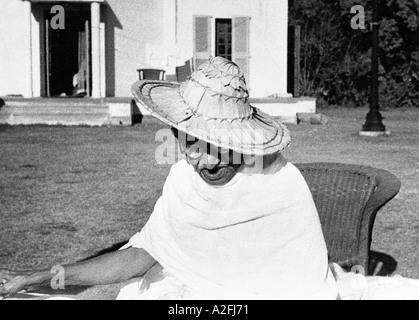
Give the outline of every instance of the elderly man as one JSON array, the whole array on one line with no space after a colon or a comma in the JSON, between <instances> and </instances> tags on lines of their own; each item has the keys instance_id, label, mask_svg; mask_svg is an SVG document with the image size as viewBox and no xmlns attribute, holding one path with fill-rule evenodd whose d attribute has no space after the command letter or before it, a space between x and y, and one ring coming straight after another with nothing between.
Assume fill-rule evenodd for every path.
<instances>
[{"instance_id":1,"label":"elderly man","mask_svg":"<svg viewBox=\"0 0 419 320\"><path fill-rule=\"evenodd\" d=\"M202 66L182 85L159 81L144 81L136 83L133 88L134 95L153 115L171 127L186 157L173 166L165 183L162 193L145 227L120 250L88 261L65 266L65 285L93 285L132 281L120 291L118 299L309 299L368 298L367 289L351 288L352 278L336 268L331 270L319 219L311 194L300 172L279 153L290 144L290 136L285 126L251 106L243 74L235 64L222 58L214 58ZM0 295L9 296L31 285L49 283L52 277L49 270L24 272L2 271L1 278ZM339 286L340 278L346 280Z\"/></svg>"}]
</instances>

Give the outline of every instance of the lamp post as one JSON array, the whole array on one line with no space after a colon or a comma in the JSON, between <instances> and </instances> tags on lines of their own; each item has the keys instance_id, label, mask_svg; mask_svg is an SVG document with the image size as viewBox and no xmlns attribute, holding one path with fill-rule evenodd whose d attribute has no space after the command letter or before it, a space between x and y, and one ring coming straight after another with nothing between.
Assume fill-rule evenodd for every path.
<instances>
[{"instance_id":1,"label":"lamp post","mask_svg":"<svg viewBox=\"0 0 419 320\"><path fill-rule=\"evenodd\" d=\"M372 78L371 89L370 106L370 110L366 118L366 122L363 126L362 130L360 133L361 136L370 136L374 137L379 136L386 136L390 134L386 129L382 122L383 118L379 111L379 81L378 77L379 69L379 22L378 6L379 0L373 0L373 17L372 48L372 60L371 74Z\"/></svg>"}]
</instances>

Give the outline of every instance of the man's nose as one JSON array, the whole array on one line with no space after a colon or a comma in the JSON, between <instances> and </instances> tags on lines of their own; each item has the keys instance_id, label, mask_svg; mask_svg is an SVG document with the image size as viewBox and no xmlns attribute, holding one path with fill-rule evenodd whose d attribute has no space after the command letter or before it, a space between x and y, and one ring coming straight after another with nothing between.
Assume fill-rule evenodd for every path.
<instances>
[{"instance_id":1,"label":"man's nose","mask_svg":"<svg viewBox=\"0 0 419 320\"><path fill-rule=\"evenodd\" d=\"M211 170L215 168L220 162L218 155L217 156L205 153L199 160L197 165L197 169L199 170L206 169Z\"/></svg>"}]
</instances>

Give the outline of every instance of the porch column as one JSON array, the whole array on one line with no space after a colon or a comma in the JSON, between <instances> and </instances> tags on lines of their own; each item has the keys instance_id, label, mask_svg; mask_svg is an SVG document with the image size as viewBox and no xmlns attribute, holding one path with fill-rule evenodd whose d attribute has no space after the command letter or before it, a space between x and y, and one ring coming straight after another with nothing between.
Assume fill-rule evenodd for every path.
<instances>
[{"instance_id":1,"label":"porch column","mask_svg":"<svg viewBox=\"0 0 419 320\"><path fill-rule=\"evenodd\" d=\"M91 54L92 64L92 98L101 98L101 55L100 26L100 3L94 1L91 5L91 42L92 50Z\"/></svg>"},{"instance_id":2,"label":"porch column","mask_svg":"<svg viewBox=\"0 0 419 320\"><path fill-rule=\"evenodd\" d=\"M288 0L284 1L278 1L281 6L281 10L279 11L281 15L280 22L281 20L280 29L278 32L278 36L281 41L282 46L279 46L277 54L278 56L279 68L280 66L278 81L279 79L278 88L278 92L281 96L286 97L292 97L292 94L289 94L287 85L288 79L287 80L288 64L288 4Z\"/></svg>"},{"instance_id":3,"label":"porch column","mask_svg":"<svg viewBox=\"0 0 419 320\"><path fill-rule=\"evenodd\" d=\"M25 52L25 62L24 60L25 68L25 82L23 95L26 97L33 97L33 86L32 63L32 7L30 1L23 1L24 26L24 36L25 46L24 44Z\"/></svg>"},{"instance_id":4,"label":"porch column","mask_svg":"<svg viewBox=\"0 0 419 320\"><path fill-rule=\"evenodd\" d=\"M100 65L101 71L101 88L100 86L101 98L106 97L106 42L105 27L105 23L102 21L100 24L100 40L101 44L100 55L101 67Z\"/></svg>"}]
</instances>

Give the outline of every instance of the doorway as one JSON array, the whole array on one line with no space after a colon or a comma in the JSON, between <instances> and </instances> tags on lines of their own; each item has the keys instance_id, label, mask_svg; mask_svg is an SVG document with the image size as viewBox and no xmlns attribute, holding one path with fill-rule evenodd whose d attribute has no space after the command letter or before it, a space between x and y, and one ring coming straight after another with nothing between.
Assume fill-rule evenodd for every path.
<instances>
[{"instance_id":1,"label":"doorway","mask_svg":"<svg viewBox=\"0 0 419 320\"><path fill-rule=\"evenodd\" d=\"M215 19L216 30L216 34L215 32L216 37L215 52L216 56L220 56L232 61L232 19Z\"/></svg>"},{"instance_id":2,"label":"doorway","mask_svg":"<svg viewBox=\"0 0 419 320\"><path fill-rule=\"evenodd\" d=\"M86 10L84 6L73 6L65 5L65 24L63 29L52 28L51 21L54 16L49 11L45 11L44 15L45 19L45 82L46 86L45 95L48 97L82 97L91 95L91 57L90 20L90 10Z\"/></svg>"}]
</instances>

